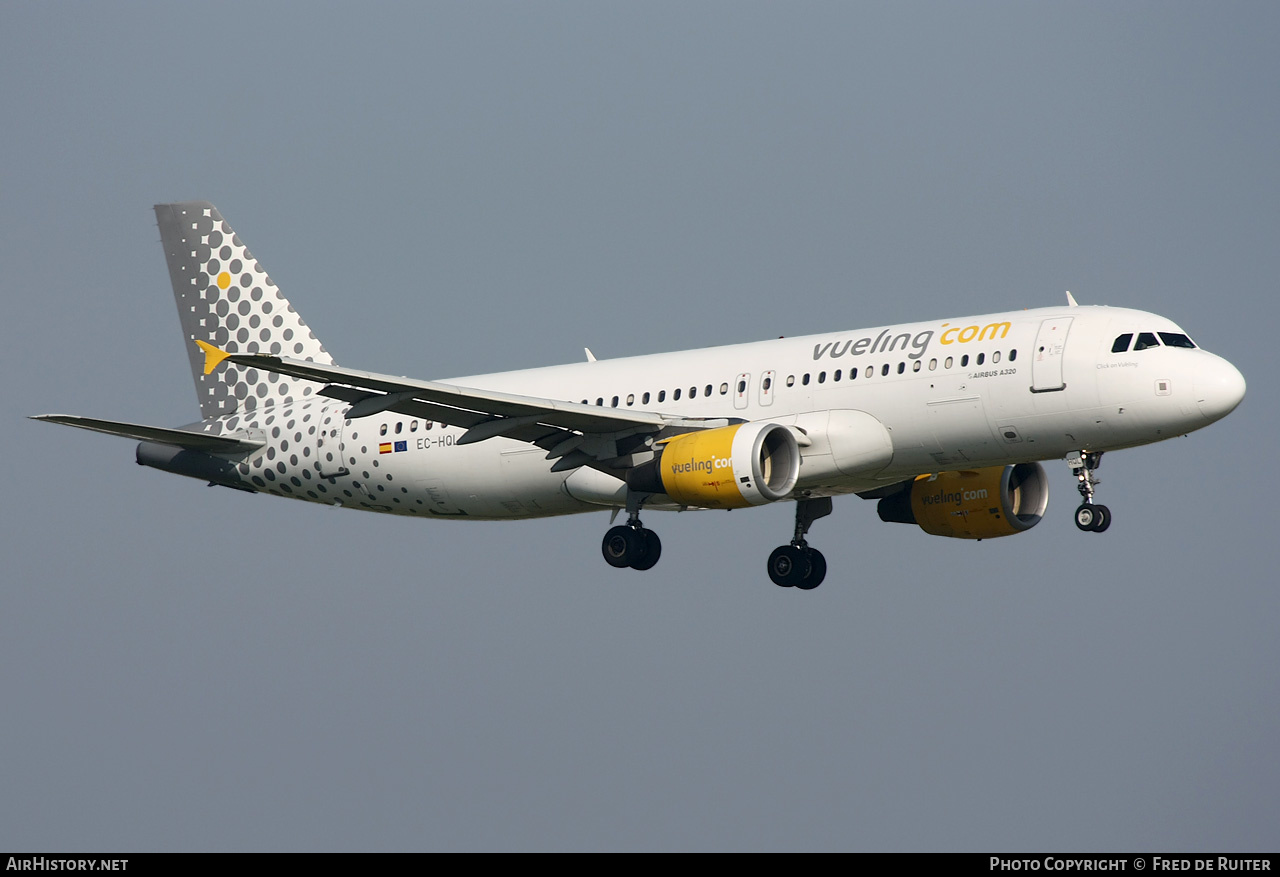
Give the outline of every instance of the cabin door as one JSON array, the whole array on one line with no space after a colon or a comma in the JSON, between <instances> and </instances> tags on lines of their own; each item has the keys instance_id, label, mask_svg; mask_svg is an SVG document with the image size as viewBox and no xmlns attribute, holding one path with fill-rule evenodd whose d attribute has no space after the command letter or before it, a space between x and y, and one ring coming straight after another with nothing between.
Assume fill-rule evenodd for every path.
<instances>
[{"instance_id":1,"label":"cabin door","mask_svg":"<svg viewBox=\"0 0 1280 877\"><path fill-rule=\"evenodd\" d=\"M343 406L326 408L317 430L316 456L317 468L322 478L329 478L348 474L348 470L343 464L343 432L345 421Z\"/></svg>"},{"instance_id":2,"label":"cabin door","mask_svg":"<svg viewBox=\"0 0 1280 877\"><path fill-rule=\"evenodd\" d=\"M1032 377L1031 392L1036 393L1057 391L1065 388L1063 377L1063 361L1066 341L1073 317L1055 317L1043 321L1037 335L1032 352Z\"/></svg>"}]
</instances>

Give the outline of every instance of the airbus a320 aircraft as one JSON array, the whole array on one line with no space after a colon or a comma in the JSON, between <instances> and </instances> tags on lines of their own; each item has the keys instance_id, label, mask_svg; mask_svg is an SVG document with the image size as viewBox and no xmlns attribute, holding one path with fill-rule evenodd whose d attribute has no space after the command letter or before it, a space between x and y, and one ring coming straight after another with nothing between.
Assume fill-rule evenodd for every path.
<instances>
[{"instance_id":1,"label":"airbus a320 aircraft","mask_svg":"<svg viewBox=\"0 0 1280 877\"><path fill-rule=\"evenodd\" d=\"M1201 349L1175 323L1152 312L1069 305L610 360L581 363L441 381L419 381L339 367L212 204L187 201L154 207L201 408L201 421L169 429L63 414L35 418L139 440L137 463L237 489L385 513L466 520L527 518L611 509L628 517L604 535L603 558L615 568L651 569L661 556L660 538L640 523L642 510L739 509L787 500L796 504L793 538L768 556L768 575L778 585L814 589L825 577L826 561L805 539L813 521L831 513L833 496L849 494L876 500L882 521L915 524L932 535L980 540L1023 532L1040 521L1048 504L1048 482L1040 461L1066 459L1083 500L1074 515L1079 530L1106 531L1112 513L1093 499L1102 453L1168 439L1203 427L1230 413L1243 399L1246 381L1232 363Z\"/></svg>"}]
</instances>

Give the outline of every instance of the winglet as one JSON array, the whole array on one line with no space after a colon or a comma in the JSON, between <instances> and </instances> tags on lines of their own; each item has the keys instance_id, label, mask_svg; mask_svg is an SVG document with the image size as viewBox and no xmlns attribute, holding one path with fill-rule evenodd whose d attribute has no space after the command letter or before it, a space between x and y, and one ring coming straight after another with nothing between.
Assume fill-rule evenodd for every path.
<instances>
[{"instance_id":1,"label":"winglet","mask_svg":"<svg viewBox=\"0 0 1280 877\"><path fill-rule=\"evenodd\" d=\"M211 374L216 367L224 360L228 358L231 354L218 348L217 347L202 340L196 339L195 344L205 352L204 375Z\"/></svg>"},{"instance_id":2,"label":"winglet","mask_svg":"<svg viewBox=\"0 0 1280 877\"><path fill-rule=\"evenodd\" d=\"M1065 293L1070 307L1078 307L1078 303L1072 295L1069 290Z\"/></svg>"},{"instance_id":3,"label":"winglet","mask_svg":"<svg viewBox=\"0 0 1280 877\"><path fill-rule=\"evenodd\" d=\"M584 351L588 362L594 362L598 360L589 348L584 347Z\"/></svg>"}]
</instances>

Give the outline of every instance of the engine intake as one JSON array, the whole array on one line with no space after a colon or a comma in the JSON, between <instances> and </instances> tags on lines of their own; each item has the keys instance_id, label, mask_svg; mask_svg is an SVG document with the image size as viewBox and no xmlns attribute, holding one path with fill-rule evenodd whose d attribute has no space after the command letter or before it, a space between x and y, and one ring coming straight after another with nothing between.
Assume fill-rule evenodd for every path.
<instances>
[{"instance_id":1,"label":"engine intake","mask_svg":"<svg viewBox=\"0 0 1280 877\"><path fill-rule=\"evenodd\" d=\"M947 472L921 476L908 484L905 490L881 499L876 510L885 522L914 523L932 535L972 539L996 538L1028 530L1041 520L1048 504L1048 482L1043 467L1037 463L1023 463L1010 466Z\"/></svg>"}]
</instances>

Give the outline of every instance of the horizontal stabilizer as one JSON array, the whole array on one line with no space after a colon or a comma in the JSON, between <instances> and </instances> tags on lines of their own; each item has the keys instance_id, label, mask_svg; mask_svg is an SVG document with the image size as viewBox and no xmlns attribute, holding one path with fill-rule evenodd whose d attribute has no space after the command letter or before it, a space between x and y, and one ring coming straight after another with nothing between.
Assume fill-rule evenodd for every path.
<instances>
[{"instance_id":1,"label":"horizontal stabilizer","mask_svg":"<svg viewBox=\"0 0 1280 877\"><path fill-rule=\"evenodd\" d=\"M262 447L266 442L250 440L244 437L223 436L186 430L151 426L97 419L71 415L47 414L32 416L30 419L60 424L141 441L155 442L208 453L222 454L243 453Z\"/></svg>"}]
</instances>

